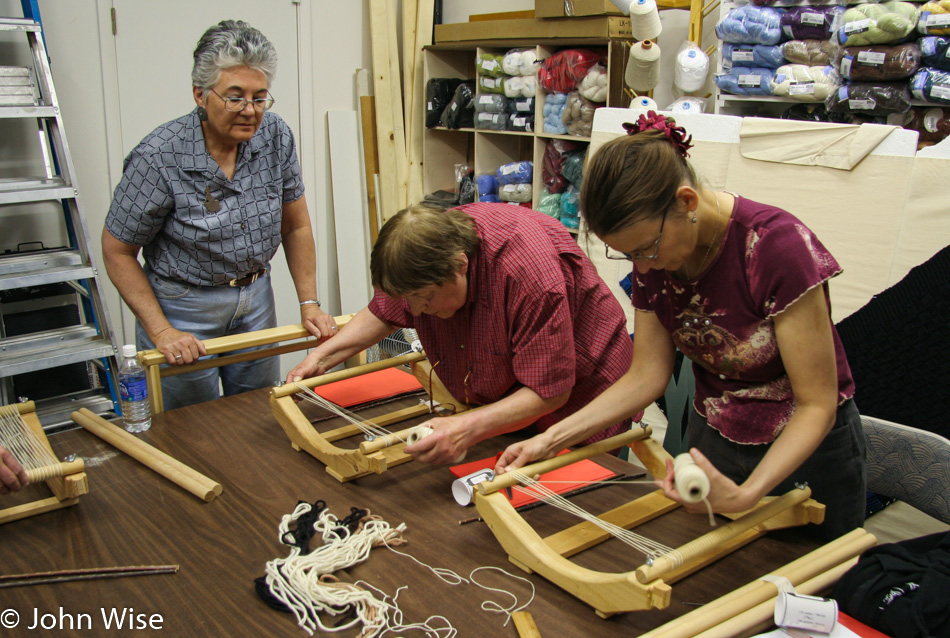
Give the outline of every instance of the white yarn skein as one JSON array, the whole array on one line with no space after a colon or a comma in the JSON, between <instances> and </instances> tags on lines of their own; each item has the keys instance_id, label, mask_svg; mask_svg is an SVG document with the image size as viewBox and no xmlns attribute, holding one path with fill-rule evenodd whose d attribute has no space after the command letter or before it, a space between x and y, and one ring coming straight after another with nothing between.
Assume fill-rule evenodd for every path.
<instances>
[{"instance_id":1,"label":"white yarn skein","mask_svg":"<svg viewBox=\"0 0 950 638\"><path fill-rule=\"evenodd\" d=\"M410 429L406 437L406 445L412 445L431 434L435 431L430 427L423 425L419 425ZM454 462L459 463L465 459L467 452L463 452Z\"/></svg>"},{"instance_id":2,"label":"white yarn skein","mask_svg":"<svg viewBox=\"0 0 950 638\"><path fill-rule=\"evenodd\" d=\"M674 70L674 84L685 92L692 92L700 90L705 83L709 68L709 59L707 54L696 46L688 46L680 50L677 55Z\"/></svg>"},{"instance_id":3,"label":"white yarn skein","mask_svg":"<svg viewBox=\"0 0 950 638\"><path fill-rule=\"evenodd\" d=\"M657 5L655 0L633 0L629 6L629 13L631 20L631 31L634 39L639 40L654 40L659 36L662 31L662 26L659 15Z\"/></svg>"},{"instance_id":4,"label":"white yarn skein","mask_svg":"<svg viewBox=\"0 0 950 638\"><path fill-rule=\"evenodd\" d=\"M674 482L677 491L687 503L693 503L700 502L706 499L710 490L709 480L705 473L695 462L689 453L683 453L676 456L674 460Z\"/></svg>"},{"instance_id":5,"label":"white yarn skein","mask_svg":"<svg viewBox=\"0 0 950 638\"><path fill-rule=\"evenodd\" d=\"M628 87L639 93L652 90L658 85L660 77L660 47L650 40L634 43L630 50L627 68L625 74L625 81Z\"/></svg>"}]
</instances>

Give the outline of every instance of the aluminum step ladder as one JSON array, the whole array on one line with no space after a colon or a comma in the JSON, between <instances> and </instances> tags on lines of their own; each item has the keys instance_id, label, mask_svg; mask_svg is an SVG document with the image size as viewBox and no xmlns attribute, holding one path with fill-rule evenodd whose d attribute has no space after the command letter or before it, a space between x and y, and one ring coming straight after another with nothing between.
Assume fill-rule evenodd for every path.
<instances>
[{"instance_id":1,"label":"aluminum step ladder","mask_svg":"<svg viewBox=\"0 0 950 638\"><path fill-rule=\"evenodd\" d=\"M99 415L114 413L117 408L115 384L118 367L118 352L102 298L98 268L92 254L69 151L36 4L24 1L24 18L0 18L0 33L8 33L7 38L21 36L30 49L31 67L5 66L0 58L0 120L24 120L23 127L35 128L46 175L0 179L0 227L12 230L17 219L29 218L34 207L48 216L50 208L63 208L62 235L67 238L67 245L49 248L31 241L0 253L0 403L6 404L25 399L34 399L38 416L48 431L72 426L69 413L84 406Z\"/></svg>"}]
</instances>

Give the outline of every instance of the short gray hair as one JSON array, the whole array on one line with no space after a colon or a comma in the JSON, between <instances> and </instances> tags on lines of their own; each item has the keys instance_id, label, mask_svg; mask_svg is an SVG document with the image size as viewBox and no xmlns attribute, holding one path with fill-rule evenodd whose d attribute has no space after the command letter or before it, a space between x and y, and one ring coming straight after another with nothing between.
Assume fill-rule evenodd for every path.
<instances>
[{"instance_id":1,"label":"short gray hair","mask_svg":"<svg viewBox=\"0 0 950 638\"><path fill-rule=\"evenodd\" d=\"M239 66L247 66L262 73L265 77L269 88L276 74L277 64L277 55L274 47L261 32L243 21L225 20L209 28L201 37L194 52L194 64L192 74L192 84L206 92L219 82L221 71Z\"/></svg>"}]
</instances>

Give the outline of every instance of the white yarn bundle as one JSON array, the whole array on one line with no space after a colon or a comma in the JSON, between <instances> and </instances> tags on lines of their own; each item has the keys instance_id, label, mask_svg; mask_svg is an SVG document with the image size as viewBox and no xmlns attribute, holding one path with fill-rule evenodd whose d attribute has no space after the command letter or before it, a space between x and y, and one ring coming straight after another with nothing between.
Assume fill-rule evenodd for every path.
<instances>
[{"instance_id":1,"label":"white yarn bundle","mask_svg":"<svg viewBox=\"0 0 950 638\"><path fill-rule=\"evenodd\" d=\"M626 85L637 93L647 92L653 90L659 82L660 76L660 47L651 40L645 40L631 45L625 76Z\"/></svg>"},{"instance_id":2,"label":"white yarn bundle","mask_svg":"<svg viewBox=\"0 0 950 638\"><path fill-rule=\"evenodd\" d=\"M686 502L691 503L700 502L708 496L710 489L709 480L704 471L697 465L689 453L681 453L674 458L674 480L676 489Z\"/></svg>"},{"instance_id":3,"label":"white yarn bundle","mask_svg":"<svg viewBox=\"0 0 950 638\"><path fill-rule=\"evenodd\" d=\"M539 66L537 63L537 55L534 48L517 48L508 51L503 57L502 62L502 68L505 73L512 76L527 76L536 74Z\"/></svg>"},{"instance_id":4,"label":"white yarn bundle","mask_svg":"<svg viewBox=\"0 0 950 638\"><path fill-rule=\"evenodd\" d=\"M537 94L537 84L536 77L532 75L530 76L514 76L504 78L502 84L504 93L508 98L533 97Z\"/></svg>"},{"instance_id":5,"label":"white yarn bundle","mask_svg":"<svg viewBox=\"0 0 950 638\"><path fill-rule=\"evenodd\" d=\"M631 23L631 31L634 39L639 40L654 40L659 36L662 31L662 26L659 15L657 5L655 0L633 0L629 6L629 12Z\"/></svg>"},{"instance_id":6,"label":"white yarn bundle","mask_svg":"<svg viewBox=\"0 0 950 638\"><path fill-rule=\"evenodd\" d=\"M591 68L578 85L578 93L593 102L602 103L606 102L608 89L607 85L608 79L607 67L599 62Z\"/></svg>"},{"instance_id":7,"label":"white yarn bundle","mask_svg":"<svg viewBox=\"0 0 950 638\"><path fill-rule=\"evenodd\" d=\"M837 91L838 85L832 66L811 66L799 64L788 64L780 67L776 70L771 82L772 94L778 96L787 96L793 99L804 102L823 102L830 96Z\"/></svg>"},{"instance_id":8,"label":"white yarn bundle","mask_svg":"<svg viewBox=\"0 0 950 638\"><path fill-rule=\"evenodd\" d=\"M693 42L687 41L680 49L676 56L674 70L674 85L683 91L688 93L700 90L705 83L709 68L709 56Z\"/></svg>"}]
</instances>

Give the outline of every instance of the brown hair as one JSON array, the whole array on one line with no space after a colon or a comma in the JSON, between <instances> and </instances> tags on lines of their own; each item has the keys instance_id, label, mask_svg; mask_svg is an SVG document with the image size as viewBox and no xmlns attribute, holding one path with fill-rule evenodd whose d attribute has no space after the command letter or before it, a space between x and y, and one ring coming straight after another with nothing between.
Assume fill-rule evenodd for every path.
<instances>
[{"instance_id":1,"label":"brown hair","mask_svg":"<svg viewBox=\"0 0 950 638\"><path fill-rule=\"evenodd\" d=\"M460 267L459 254L464 253L471 262L481 243L474 221L468 214L458 209L445 209L427 205L415 205L402 210L385 223L379 234L371 254L370 269L372 285L392 297L401 297L430 285L442 285L455 277Z\"/></svg>"},{"instance_id":2,"label":"brown hair","mask_svg":"<svg viewBox=\"0 0 950 638\"><path fill-rule=\"evenodd\" d=\"M639 221L663 216L675 205L677 189L685 183L695 187L698 181L694 171L677 147L660 130L647 130L616 138L603 145L588 163L580 196L580 209L588 230L601 238L626 228Z\"/></svg>"}]
</instances>

